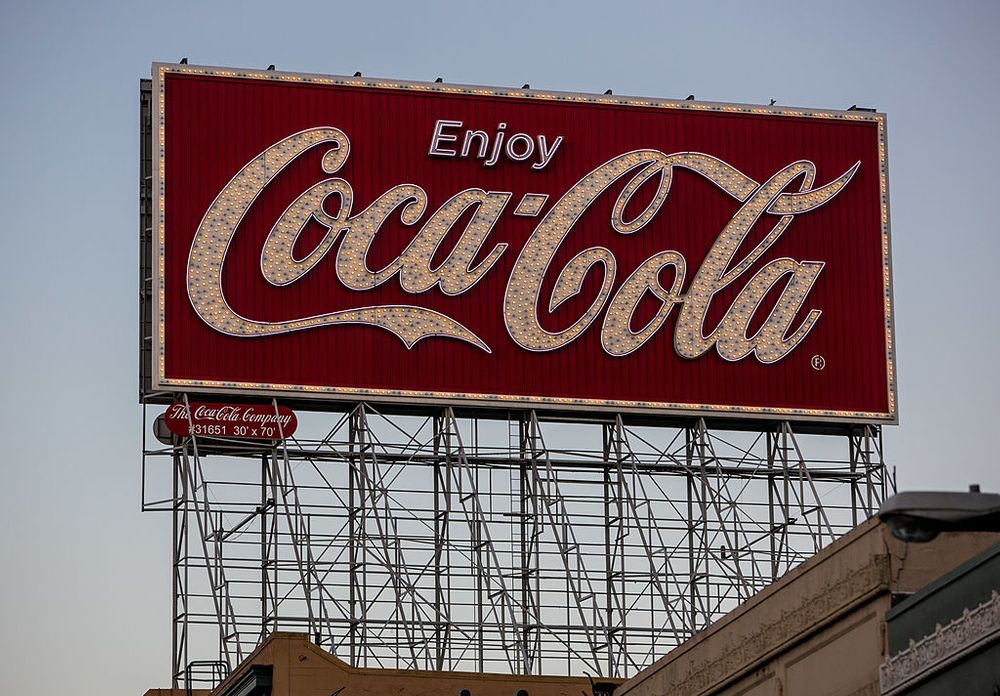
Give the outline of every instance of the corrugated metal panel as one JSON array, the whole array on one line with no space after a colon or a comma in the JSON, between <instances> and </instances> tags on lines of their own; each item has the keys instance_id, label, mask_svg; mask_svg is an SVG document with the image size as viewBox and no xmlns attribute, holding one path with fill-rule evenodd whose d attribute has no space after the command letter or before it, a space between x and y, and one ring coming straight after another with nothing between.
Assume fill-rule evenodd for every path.
<instances>
[{"instance_id":1,"label":"corrugated metal panel","mask_svg":"<svg viewBox=\"0 0 1000 696\"><path fill-rule=\"evenodd\" d=\"M163 71L165 208L160 211L166 263L163 386L255 392L328 389L327 397L361 395L515 401L545 405L547 399L582 407L603 406L867 420L892 420L888 303L883 301L885 258L880 146L885 120L878 114L805 114L688 104L642 105L452 93L437 90L322 84L296 79L219 76L186 65ZM793 327L813 308L823 314L803 343L777 363L763 364L752 356L729 363L712 350L693 361L678 356L672 344L679 306L648 343L626 357L611 357L600 346L604 310L578 340L547 354L526 351L509 336L503 321L503 297L518 253L553 203L589 171L620 154L639 149L710 153L761 183L795 160L810 160L816 166L816 188L861 162L848 187L826 205L795 217L786 232L741 279L715 296L705 326L711 331L757 268L778 257L826 263ZM237 339L214 330L195 314L186 292L186 263L198 224L215 197L240 168L270 146L297 131L324 126L340 128L350 139L350 158L337 175L351 184L356 214L392 186L412 182L427 191L428 205L421 223L452 195L470 187L513 194L478 258L501 242L511 245L482 281L460 296L449 297L437 288L418 294L405 293L396 277L364 293L346 289L334 271L334 250L302 279L284 288L271 285L260 272L261 248L273 223L299 194L327 176L319 166L324 148L313 148L294 161L264 189L238 228L226 258L223 286L227 301L239 314L261 321L283 321L363 306L416 305L448 315L478 335L493 352L450 338L427 338L410 349L383 329L357 325L331 326L272 336ZM668 248L680 252L687 262L686 291L711 245L742 205L699 174L679 170L659 214L637 234L619 235L609 224L612 206L629 175L607 189L584 215L558 251L543 283L539 321L552 332L569 326L592 302L601 284L601 268L590 270L581 292L548 315L547 300L560 269L576 254L595 245L609 248L618 262L612 295L643 260ZM542 172L505 158L492 168L473 158L440 158L427 155L436 120L462 120L463 128L495 133L502 122L506 132L565 139L549 165ZM402 225L397 212L379 229L368 264L377 269L394 259L421 227ZM529 192L550 196L539 217L516 217L511 213ZM780 218L767 214L738 253L740 257ZM303 256L323 235L318 226L301 239L296 251ZM647 320L656 309L648 300L639 314ZM643 207L653 189L636 196ZM457 239L466 218L448 236ZM772 291L761 317L778 296Z\"/></svg>"}]
</instances>

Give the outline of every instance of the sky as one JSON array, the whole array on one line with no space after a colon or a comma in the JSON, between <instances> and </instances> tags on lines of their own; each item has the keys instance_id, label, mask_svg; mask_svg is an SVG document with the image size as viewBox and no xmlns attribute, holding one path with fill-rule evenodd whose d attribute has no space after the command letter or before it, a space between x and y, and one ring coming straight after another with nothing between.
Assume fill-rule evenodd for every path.
<instances>
[{"instance_id":1,"label":"sky","mask_svg":"<svg viewBox=\"0 0 1000 696\"><path fill-rule=\"evenodd\" d=\"M0 57L5 87L0 93L0 235L3 247L0 426L4 452L0 462L0 693L35 694L85 693L136 694L169 683L169 518L138 510L142 416L137 400L138 85L154 61L261 68L273 63L281 70L431 80L581 91L721 101L829 108L872 106L888 114L889 156L900 424L885 428L886 461L896 469L899 488L962 490L972 483L1000 492L995 430L1000 408L1000 328L997 293L1000 90L1000 2L626 2L386 3L130 2L54 3L0 1Z\"/></svg>"}]
</instances>

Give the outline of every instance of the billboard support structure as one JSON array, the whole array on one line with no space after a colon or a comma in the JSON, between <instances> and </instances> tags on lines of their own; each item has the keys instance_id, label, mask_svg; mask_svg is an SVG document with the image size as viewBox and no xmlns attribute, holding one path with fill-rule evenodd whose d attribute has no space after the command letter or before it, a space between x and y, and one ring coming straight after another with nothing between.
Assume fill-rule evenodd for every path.
<instances>
[{"instance_id":1,"label":"billboard support structure","mask_svg":"<svg viewBox=\"0 0 1000 696\"><path fill-rule=\"evenodd\" d=\"M235 667L273 630L306 631L314 641L354 666L627 677L694 634L872 513L892 488L883 459L880 427L867 424L841 430L839 436L802 434L788 421L747 432L720 429L700 418L678 427L637 425L617 413L569 422L528 410L481 418L446 407L421 416L390 415L361 402L346 414L315 414L314 432L262 443L173 435L169 445L144 447L143 509L172 513L173 631L171 667L176 686L190 678L189 665L209 658ZM167 495L158 499L154 492L165 471Z\"/></svg>"},{"instance_id":2,"label":"billboard support structure","mask_svg":"<svg viewBox=\"0 0 1000 696\"><path fill-rule=\"evenodd\" d=\"M139 397L143 405L171 404L152 445L143 437L142 508L170 513L172 521L172 673L175 687L218 682L274 631L298 631L354 666L629 677L874 513L894 485L884 464L881 426L897 422L885 114L859 113L158 64L140 87ZM282 105L267 127L246 115L266 102ZM233 403L199 404L214 430L196 429L191 403L222 398ZM407 241L403 249L382 249L374 238ZM221 420L235 409L254 418Z\"/></svg>"}]
</instances>

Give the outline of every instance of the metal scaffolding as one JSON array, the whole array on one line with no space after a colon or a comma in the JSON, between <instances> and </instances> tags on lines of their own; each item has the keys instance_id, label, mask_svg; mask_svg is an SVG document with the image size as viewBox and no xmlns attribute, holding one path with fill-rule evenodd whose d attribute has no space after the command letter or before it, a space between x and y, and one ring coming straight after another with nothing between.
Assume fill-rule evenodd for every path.
<instances>
[{"instance_id":1,"label":"metal scaffolding","mask_svg":"<svg viewBox=\"0 0 1000 696\"><path fill-rule=\"evenodd\" d=\"M354 666L628 677L739 604L871 514L892 488L883 459L880 428L869 424L845 429L838 435L803 435L789 422L762 424L754 431L721 430L698 418L677 427L633 425L619 414L569 421L548 419L542 411L509 412L485 418L459 416L449 407L423 417L387 415L362 402L345 414L300 413L300 435L273 443L173 437L169 444L144 445L142 508L172 515L172 672L176 686L186 683L193 665L212 665L210 681L245 658L268 634L279 629L307 632L317 644Z\"/></svg>"}]
</instances>

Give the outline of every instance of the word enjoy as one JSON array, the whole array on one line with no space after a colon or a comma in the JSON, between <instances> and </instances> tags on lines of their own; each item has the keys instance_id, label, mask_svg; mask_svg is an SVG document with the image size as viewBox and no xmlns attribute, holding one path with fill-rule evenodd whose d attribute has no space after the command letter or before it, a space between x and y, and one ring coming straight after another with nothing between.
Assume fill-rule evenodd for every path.
<instances>
[{"instance_id":1,"label":"word enjoy","mask_svg":"<svg viewBox=\"0 0 1000 696\"><path fill-rule=\"evenodd\" d=\"M502 151L511 161L520 162L531 159L535 152L535 139L524 133L516 133L508 136L504 147L506 123L502 122L498 124L492 147L490 150L490 136L483 130L466 130L459 150L450 149L446 143L456 143L457 148L458 136L445 133L446 129L457 129L462 127L463 121L439 120L435 122L428 154L443 157L469 157L473 147L477 147L475 157L485 159L484 166L490 167L496 164ZM545 135L537 135L538 161L530 165L533 170L540 170L546 167L563 141L563 136L558 136L550 146Z\"/></svg>"},{"instance_id":2,"label":"word enjoy","mask_svg":"<svg viewBox=\"0 0 1000 696\"><path fill-rule=\"evenodd\" d=\"M798 216L828 203L846 187L860 166L860 161L826 185L815 187L815 166L806 160L789 163L761 184L715 156L692 152L667 154L650 148L617 155L586 174L549 208L521 250L507 282L502 309L507 332L516 344L528 351L553 351L574 342L605 313L600 329L602 348L611 356L626 356L644 345L678 308L673 343L676 354L693 360L714 348L724 360L737 361L752 355L762 363L774 363L796 348L816 325L822 310L811 308L797 326L792 326L825 265L822 261L781 258L758 263ZM264 278L275 287L290 286L315 269L341 239L332 262L338 281L353 291L369 290L396 278L405 293L419 294L436 287L449 297L464 294L490 271L509 246L499 242L483 255L487 238L510 201L511 193L471 188L456 193L428 217L407 247L383 268L371 269L367 255L383 223L395 215L407 226L417 225L427 211L427 193L414 183L393 186L356 214L352 187L345 179L330 175L302 192L274 223L263 246L260 268ZM471 330L445 314L410 304L365 306L285 321L264 321L240 315L226 302L222 281L227 252L241 220L259 195L282 169L310 148L324 146L323 171L334 176L349 158L351 146L346 134L335 127L303 130L274 144L247 163L230 181L207 210L192 241L187 271L187 294L196 313L213 329L236 338L274 335L340 324L364 324L382 328L399 337L407 348L428 337L441 336L466 341L489 353L491 348ZM542 283L557 252L593 202L619 180L626 182L614 202L609 225L616 234L633 235L647 226L665 203L677 167L698 173L742 205L720 232L684 291L689 264L682 254L669 248L654 254L631 270L612 296L618 265L613 252L599 245L584 249L564 265L548 298L542 297ZM548 331L538 320L539 304L544 302L550 312L581 292L585 276L598 265L603 272L601 287L589 306L571 325L559 331ZM713 298L729 286L740 289L719 323L707 333L704 324ZM328 230L320 242L302 259L292 254L299 236L312 220ZM430 263L439 245L468 210L473 212L448 257L434 268ZM779 218L750 250L738 255L751 229L766 212ZM641 212L627 220L625 211L636 192L648 182L656 188L651 200ZM660 304L654 316L636 331L632 317L647 293ZM751 320L769 295L778 299L751 336ZM337 215L327 214L324 203L335 196ZM669 286L660 283L663 270L673 279ZM540 164L547 163L558 144L558 138ZM445 132L436 125L437 141L438 147Z\"/></svg>"}]
</instances>

